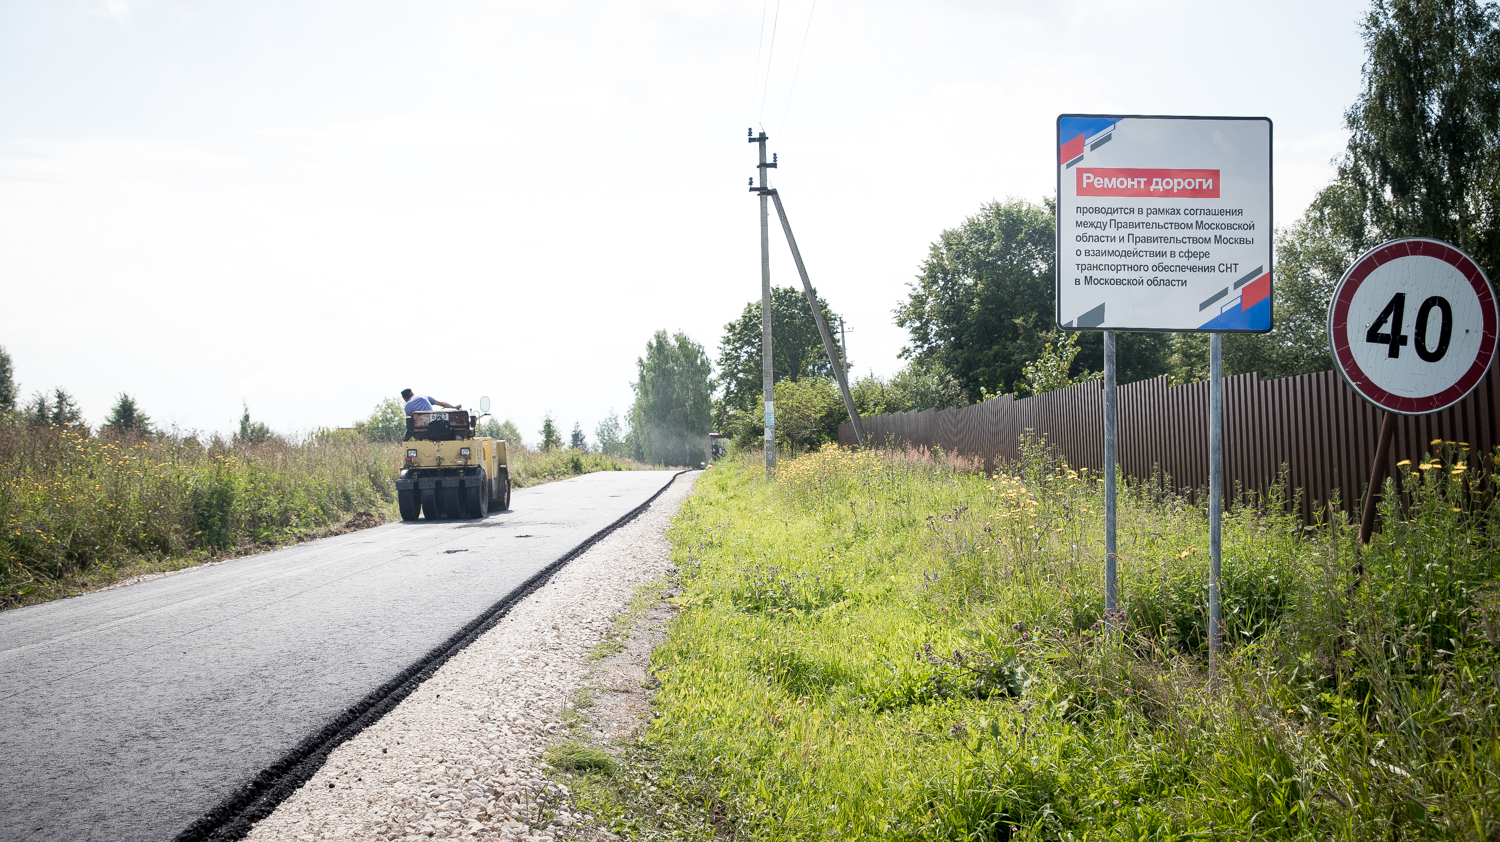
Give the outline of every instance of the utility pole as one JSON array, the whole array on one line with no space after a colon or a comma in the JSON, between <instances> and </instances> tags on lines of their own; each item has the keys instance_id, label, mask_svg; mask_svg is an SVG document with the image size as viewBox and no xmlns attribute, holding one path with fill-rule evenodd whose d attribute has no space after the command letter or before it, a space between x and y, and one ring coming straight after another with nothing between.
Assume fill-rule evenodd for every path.
<instances>
[{"instance_id":1,"label":"utility pole","mask_svg":"<svg viewBox=\"0 0 1500 842\"><path fill-rule=\"evenodd\" d=\"M747 130L748 142L758 144L759 159L758 168L759 184L751 183L749 191L758 193L760 202L760 228L762 295L762 341L763 395L765 410L764 446L766 475L768 479L774 477L776 459L774 425L774 382L772 332L772 314L769 249L768 169L777 165L767 161L767 135L763 130L757 138L752 128Z\"/></svg>"}]
</instances>

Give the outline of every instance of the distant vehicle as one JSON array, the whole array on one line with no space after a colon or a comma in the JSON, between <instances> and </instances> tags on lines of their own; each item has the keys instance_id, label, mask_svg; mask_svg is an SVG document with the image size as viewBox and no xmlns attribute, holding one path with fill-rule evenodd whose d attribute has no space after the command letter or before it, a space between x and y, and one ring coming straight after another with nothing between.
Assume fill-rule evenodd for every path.
<instances>
[{"instance_id":1,"label":"distant vehicle","mask_svg":"<svg viewBox=\"0 0 1500 842\"><path fill-rule=\"evenodd\" d=\"M490 400L485 396L480 403L480 415L464 410L419 411L408 416L404 460L396 485L400 513L403 521L415 521L421 516L429 520L448 518L484 518L491 510L502 511L509 508L511 494L506 441L474 435L479 419L489 412Z\"/></svg>"}]
</instances>

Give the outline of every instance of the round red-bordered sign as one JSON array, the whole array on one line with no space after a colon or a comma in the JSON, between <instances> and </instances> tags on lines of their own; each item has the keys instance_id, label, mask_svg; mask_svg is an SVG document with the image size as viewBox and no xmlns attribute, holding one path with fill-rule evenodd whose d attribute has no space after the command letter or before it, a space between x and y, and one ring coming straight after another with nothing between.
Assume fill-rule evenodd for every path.
<instances>
[{"instance_id":1,"label":"round red-bordered sign","mask_svg":"<svg viewBox=\"0 0 1500 842\"><path fill-rule=\"evenodd\" d=\"M1482 269L1470 256L1448 243L1426 238L1409 238L1384 243L1361 256L1344 275L1334 292L1329 311L1328 334L1334 361L1348 383L1368 401L1391 412L1413 415L1436 412L1461 400L1481 381L1494 358L1500 319L1496 295Z\"/></svg>"}]
</instances>

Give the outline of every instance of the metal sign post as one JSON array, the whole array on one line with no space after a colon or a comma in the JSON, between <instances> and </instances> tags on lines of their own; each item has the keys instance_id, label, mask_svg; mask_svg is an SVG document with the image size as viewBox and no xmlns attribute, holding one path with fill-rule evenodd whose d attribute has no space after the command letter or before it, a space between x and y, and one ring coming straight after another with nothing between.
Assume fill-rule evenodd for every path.
<instances>
[{"instance_id":1,"label":"metal sign post","mask_svg":"<svg viewBox=\"0 0 1500 842\"><path fill-rule=\"evenodd\" d=\"M1222 642L1221 609L1221 579L1222 538L1221 529L1223 493L1223 396L1222 373L1222 334L1214 331L1211 335L1210 366L1209 439L1209 551L1210 563L1209 586L1209 669L1212 674L1219 666Z\"/></svg>"},{"instance_id":2,"label":"metal sign post","mask_svg":"<svg viewBox=\"0 0 1500 842\"><path fill-rule=\"evenodd\" d=\"M1105 512L1105 619L1106 629L1113 630L1118 609L1117 600L1117 450L1116 334L1112 331L1105 331L1103 336L1104 348L1104 480Z\"/></svg>"},{"instance_id":3,"label":"metal sign post","mask_svg":"<svg viewBox=\"0 0 1500 842\"><path fill-rule=\"evenodd\" d=\"M1345 379L1365 400L1386 411L1362 507L1360 545L1368 543L1375 525L1376 497L1387 475L1389 455L1399 416L1434 413L1460 401L1481 381L1495 357L1500 318L1496 295L1485 273L1470 256L1450 244L1428 238L1407 238L1384 243L1361 256L1347 271L1334 291L1329 309L1328 334L1334 361Z\"/></svg>"},{"instance_id":4,"label":"metal sign post","mask_svg":"<svg viewBox=\"0 0 1500 842\"><path fill-rule=\"evenodd\" d=\"M1221 333L1270 331L1272 324L1272 124L1267 118L1062 114L1058 119L1056 324L1063 330L1103 330L1105 351L1105 618L1112 627L1119 619L1116 476L1117 470L1116 331L1206 332L1212 334L1210 437L1210 667L1218 665L1220 636L1219 580L1221 555L1223 416Z\"/></svg>"}]
</instances>

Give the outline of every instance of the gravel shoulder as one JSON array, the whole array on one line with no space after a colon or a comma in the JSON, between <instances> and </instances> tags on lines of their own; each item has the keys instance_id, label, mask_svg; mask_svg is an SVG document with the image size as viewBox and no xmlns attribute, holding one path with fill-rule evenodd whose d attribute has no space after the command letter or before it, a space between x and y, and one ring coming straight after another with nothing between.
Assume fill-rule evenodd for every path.
<instances>
[{"instance_id":1,"label":"gravel shoulder","mask_svg":"<svg viewBox=\"0 0 1500 842\"><path fill-rule=\"evenodd\" d=\"M515 606L496 626L458 654L384 718L335 750L318 773L250 831L249 840L396 839L552 840L616 838L569 809L566 789L551 781L541 756L549 741L562 732L574 698L586 684L599 688L593 719L603 740L619 739L637 727L650 710L640 687L653 639L633 637L601 665L590 657L602 643L619 635L615 620L641 588L673 571L665 532L698 474L682 474L645 512L563 567L548 584Z\"/></svg>"}]
</instances>

